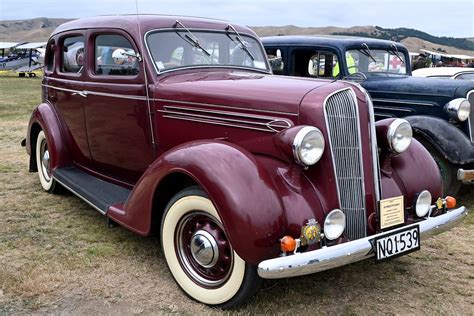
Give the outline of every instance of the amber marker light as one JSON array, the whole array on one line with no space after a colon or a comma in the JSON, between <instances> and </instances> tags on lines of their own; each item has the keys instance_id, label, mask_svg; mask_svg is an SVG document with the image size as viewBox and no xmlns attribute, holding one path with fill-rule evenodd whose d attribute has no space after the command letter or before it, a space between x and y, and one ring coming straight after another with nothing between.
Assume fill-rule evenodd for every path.
<instances>
[{"instance_id":1,"label":"amber marker light","mask_svg":"<svg viewBox=\"0 0 474 316\"><path fill-rule=\"evenodd\" d=\"M284 252L292 252L294 251L296 247L296 243L295 239L290 236L284 236L280 241L281 250Z\"/></svg>"},{"instance_id":2,"label":"amber marker light","mask_svg":"<svg viewBox=\"0 0 474 316\"><path fill-rule=\"evenodd\" d=\"M450 208L455 208L457 203L456 199L455 198L451 196L447 196L445 200L446 202L446 207L452 209Z\"/></svg>"}]
</instances>

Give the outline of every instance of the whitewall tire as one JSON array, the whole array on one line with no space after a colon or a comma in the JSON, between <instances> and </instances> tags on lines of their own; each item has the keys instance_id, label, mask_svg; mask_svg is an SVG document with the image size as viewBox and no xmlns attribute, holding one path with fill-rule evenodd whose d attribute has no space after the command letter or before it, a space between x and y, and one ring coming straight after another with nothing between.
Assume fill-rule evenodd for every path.
<instances>
[{"instance_id":1,"label":"whitewall tire","mask_svg":"<svg viewBox=\"0 0 474 316\"><path fill-rule=\"evenodd\" d=\"M227 238L226 233L216 209L210 199L206 197L202 190L194 187L180 192L171 200L166 209L162 220L161 233L162 248L169 268L174 278L183 291L197 301L222 308L230 308L242 303L256 291L259 280L255 268L245 263L233 249Z\"/></svg>"},{"instance_id":2,"label":"whitewall tire","mask_svg":"<svg viewBox=\"0 0 474 316\"><path fill-rule=\"evenodd\" d=\"M52 176L50 163L51 161L51 155L46 137L44 132L40 131L37 137L35 150L38 173L41 185L45 191L52 193L57 191L57 183Z\"/></svg>"}]
</instances>

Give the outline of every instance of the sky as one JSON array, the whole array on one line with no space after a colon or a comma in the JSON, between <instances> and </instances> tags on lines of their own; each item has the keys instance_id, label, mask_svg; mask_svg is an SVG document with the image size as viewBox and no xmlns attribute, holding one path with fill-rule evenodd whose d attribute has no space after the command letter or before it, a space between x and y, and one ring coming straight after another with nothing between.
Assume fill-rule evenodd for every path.
<instances>
[{"instance_id":1,"label":"sky","mask_svg":"<svg viewBox=\"0 0 474 316\"><path fill-rule=\"evenodd\" d=\"M241 0L237 1L213 0L137 0L139 13L150 13L197 16L228 20L236 24L251 26L275 26L294 25L304 27L336 26L341 27L376 25L387 28L405 27L417 29L438 36L463 37L474 37L474 0L338 0ZM0 0L0 20L7 20L26 19L39 17L62 18L77 18L111 14L129 14L136 13L136 0Z\"/></svg>"}]
</instances>

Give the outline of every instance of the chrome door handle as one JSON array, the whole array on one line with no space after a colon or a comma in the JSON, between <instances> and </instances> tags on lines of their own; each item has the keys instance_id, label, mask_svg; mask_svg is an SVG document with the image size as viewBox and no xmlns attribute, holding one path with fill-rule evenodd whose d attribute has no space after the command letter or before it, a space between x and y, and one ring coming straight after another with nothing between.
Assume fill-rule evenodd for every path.
<instances>
[{"instance_id":1,"label":"chrome door handle","mask_svg":"<svg viewBox=\"0 0 474 316\"><path fill-rule=\"evenodd\" d=\"M85 98L87 97L87 92L85 91L81 91L83 92L73 92L72 94L73 96L78 95Z\"/></svg>"}]
</instances>

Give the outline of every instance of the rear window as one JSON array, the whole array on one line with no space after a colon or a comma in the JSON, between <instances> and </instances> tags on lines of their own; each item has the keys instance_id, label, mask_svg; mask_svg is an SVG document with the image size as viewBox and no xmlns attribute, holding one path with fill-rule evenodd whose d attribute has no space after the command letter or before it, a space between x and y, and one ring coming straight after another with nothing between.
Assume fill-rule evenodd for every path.
<instances>
[{"instance_id":1,"label":"rear window","mask_svg":"<svg viewBox=\"0 0 474 316\"><path fill-rule=\"evenodd\" d=\"M85 61L84 38L83 36L75 36L73 37L68 37L64 39L62 47L62 58L61 71L67 73L78 73L82 72L83 66Z\"/></svg>"}]
</instances>

